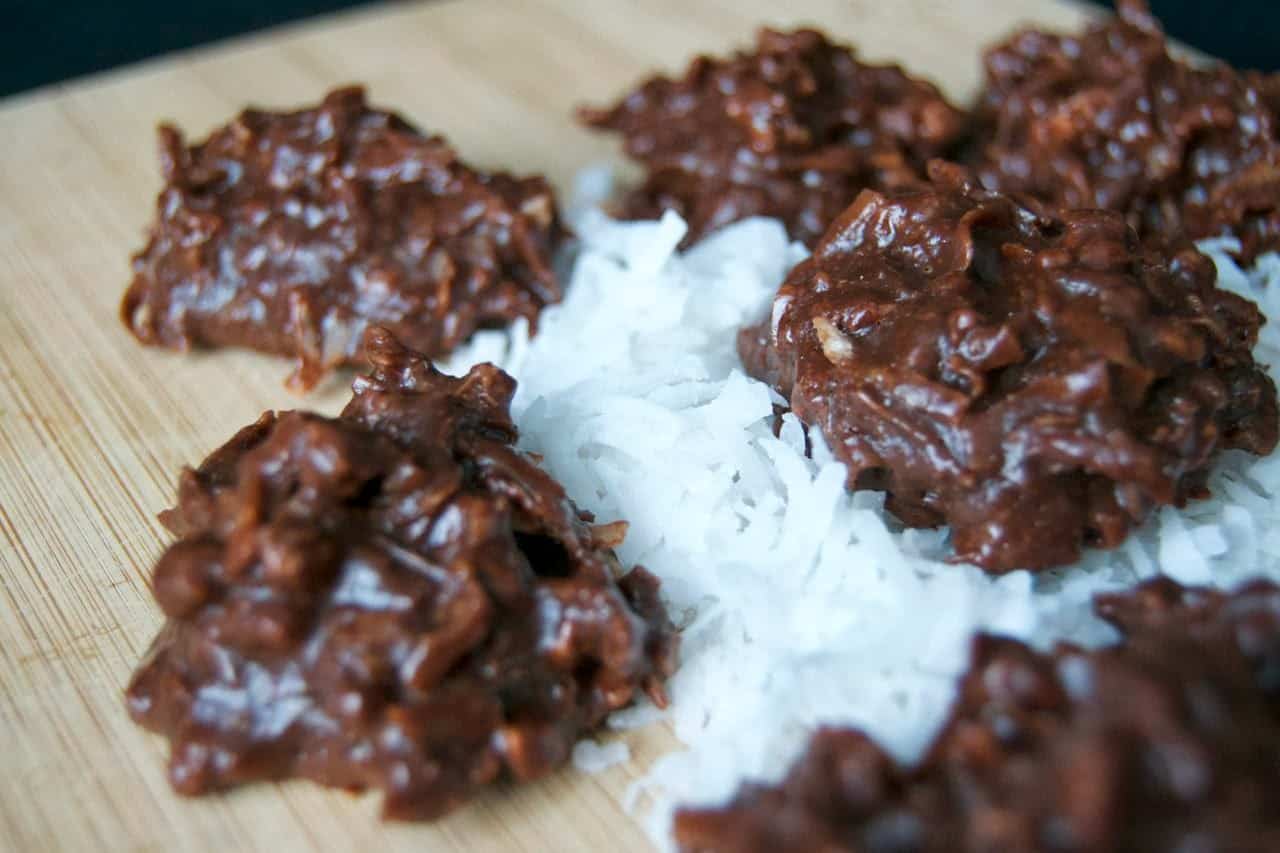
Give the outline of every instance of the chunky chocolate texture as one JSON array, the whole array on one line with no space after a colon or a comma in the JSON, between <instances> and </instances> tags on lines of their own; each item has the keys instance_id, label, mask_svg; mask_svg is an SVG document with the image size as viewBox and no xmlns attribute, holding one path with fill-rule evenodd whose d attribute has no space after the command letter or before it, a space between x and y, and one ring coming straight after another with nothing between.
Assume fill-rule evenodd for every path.
<instances>
[{"instance_id":1,"label":"chunky chocolate texture","mask_svg":"<svg viewBox=\"0 0 1280 853\"><path fill-rule=\"evenodd\" d=\"M860 731L824 729L813 738L806 754L777 787L748 786L724 809L682 812L676 819L676 838L686 853L908 853L1149 853L1183 851L1263 853L1280 848L1280 587L1259 580L1229 595L1157 579L1127 593L1098 597L1094 607L1126 635L1118 646L1092 651L1063 644L1045 655L1012 640L979 635L949 721L918 768L903 768Z\"/></svg>"},{"instance_id":2,"label":"chunky chocolate texture","mask_svg":"<svg viewBox=\"0 0 1280 853\"><path fill-rule=\"evenodd\" d=\"M521 317L533 322L542 307L559 300L562 293L552 269L552 254L563 237L552 191L543 179L482 174L463 163L442 137L422 135L399 116L369 107L360 88L331 91L319 106L287 114L249 110L199 144L188 147L178 129L162 125L159 136L164 183L147 246L133 258L134 278L122 302L122 319L141 342L178 349L231 346L296 357L298 366L290 384L306 390L332 366L361 363L360 341L367 325L383 325L408 345L432 358L446 355L480 328L504 326Z\"/></svg>"},{"instance_id":3,"label":"chunky chocolate texture","mask_svg":"<svg viewBox=\"0 0 1280 853\"><path fill-rule=\"evenodd\" d=\"M178 505L162 519L178 537L154 567L154 593L168 620L126 690L129 710L137 721L170 739L170 782L181 793L196 794L254 780L304 777L332 787L383 789L385 815L403 819L431 818L451 810L499 777L528 781L562 765L577 740L642 690L664 705L662 681L674 666L676 638L657 596L657 581L641 567L623 575L610 546L621 540L625 524L591 526L552 478L512 445L517 434L507 411L515 381L491 365L480 365L460 380L447 377L376 328L363 345L374 371L355 382L353 399L338 419L298 411L266 414L180 478Z\"/></svg>"},{"instance_id":4,"label":"chunky chocolate texture","mask_svg":"<svg viewBox=\"0 0 1280 853\"><path fill-rule=\"evenodd\" d=\"M1085 545L1113 547L1154 508L1204 494L1205 473L1216 452L1227 447L1268 454L1277 442L1276 387L1250 356L1263 317L1251 302L1216 288L1212 262L1188 243L1164 253L1142 248L1119 214L1099 210L1038 215L1008 197L980 189L960 167L934 162L931 187L886 194L867 191L832 225L809 259L794 268L775 297L770 318L740 334L739 349L749 372L778 388L804 423L819 427L836 456L848 464L850 487L886 490L889 508L910 526L951 525L955 558L995 572L1069 564Z\"/></svg>"},{"instance_id":5,"label":"chunky chocolate texture","mask_svg":"<svg viewBox=\"0 0 1280 853\"><path fill-rule=\"evenodd\" d=\"M756 215L782 219L792 237L810 245L863 188L893 188L920 181L926 160L951 151L964 129L963 115L948 103L933 85L906 75L899 67L859 63L850 47L830 42L822 33L805 29L787 32L762 29L754 52L738 52L726 59L698 56L679 80L655 75L611 108L580 111L586 125L622 134L626 153L647 168L647 179L623 199L620 213L629 218L656 218L664 209L676 210L689 224L688 243L729 222Z\"/></svg>"},{"instance_id":6,"label":"chunky chocolate texture","mask_svg":"<svg viewBox=\"0 0 1280 853\"><path fill-rule=\"evenodd\" d=\"M1060 35L1031 30L1017 34L986 52L986 86L976 109L973 161L983 182L992 189L1027 194L1063 208L1097 207L1120 211L1143 236L1204 238L1225 235L1240 239L1242 261L1251 262L1259 253L1280 248L1280 76L1236 71L1222 64L1195 66L1170 56L1163 32L1142 1L1120 2L1120 17L1092 25L1080 35Z\"/></svg>"}]
</instances>

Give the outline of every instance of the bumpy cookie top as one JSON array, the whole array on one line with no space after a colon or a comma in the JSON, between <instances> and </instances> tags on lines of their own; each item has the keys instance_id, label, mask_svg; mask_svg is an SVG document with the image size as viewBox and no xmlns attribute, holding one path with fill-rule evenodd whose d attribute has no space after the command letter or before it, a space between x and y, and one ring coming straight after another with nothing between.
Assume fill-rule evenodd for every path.
<instances>
[{"instance_id":1,"label":"bumpy cookie top","mask_svg":"<svg viewBox=\"0 0 1280 853\"><path fill-rule=\"evenodd\" d=\"M496 368L482 364L460 380L436 372L422 355L402 348L384 330L373 329L364 344L375 370L356 382L354 399L338 419L302 412L268 413L181 477L177 506L163 518L178 537L156 563L153 590L168 619L127 690L134 719L170 738L170 780L183 793L198 793L253 780L298 776L345 788L381 788L388 817L429 819L453 808L500 775L525 781L564 762L576 740L643 690L664 704L661 682L674 665L675 637L657 597L657 581L640 567L623 576L610 546L620 541L626 525L591 526L550 476L512 446L516 434L507 410L515 382Z\"/></svg>"},{"instance_id":2,"label":"bumpy cookie top","mask_svg":"<svg viewBox=\"0 0 1280 853\"><path fill-rule=\"evenodd\" d=\"M891 509L910 525L951 524L956 558L995 571L1053 566L1076 560L1083 545L1114 546L1157 505L1176 504L1202 492L1206 469L1216 450L1233 447L1268 454L1277 440L1276 388L1250 355L1262 318L1253 303L1217 288L1213 264L1189 244L1161 253L1143 250L1119 214L1102 211L1036 213L1005 196L981 189L959 168L935 162L930 187L884 194L867 191L833 224L808 260L795 267L777 294L770 318L740 336L740 350L749 372L776 386L804 422L820 428L837 456L849 465L850 486L887 490Z\"/></svg>"},{"instance_id":3,"label":"bumpy cookie top","mask_svg":"<svg viewBox=\"0 0 1280 853\"><path fill-rule=\"evenodd\" d=\"M148 244L134 259L134 279L121 304L123 320L142 342L176 348L238 346L298 358L295 385L309 387L332 365L361 362L360 341L368 325L384 325L411 347L435 358L446 354L480 328L506 324L519 317L533 321L543 305L560 300L561 291L551 267L552 253L563 237L551 189L542 179L487 175L465 165L441 137L423 135L397 115L369 107L360 88L331 91L319 106L289 113L249 110L199 144L187 147L179 131L166 125L159 131L164 182Z\"/></svg>"},{"instance_id":4,"label":"bumpy cookie top","mask_svg":"<svg viewBox=\"0 0 1280 853\"><path fill-rule=\"evenodd\" d=\"M1120 211L1143 236L1204 238L1228 234L1241 240L1243 261L1251 262L1259 253L1280 248L1280 76L1238 72L1222 64L1196 66L1171 56L1159 25L1141 0L1126 0L1116 18L1094 24L1077 36L1024 30L986 54L986 87L976 110L976 140L972 159L983 182L991 188L1032 195L1045 202L1068 208L1097 207Z\"/></svg>"},{"instance_id":5,"label":"bumpy cookie top","mask_svg":"<svg viewBox=\"0 0 1280 853\"><path fill-rule=\"evenodd\" d=\"M956 143L963 128L962 115L929 83L908 76L899 67L862 64L848 46L833 43L814 29L783 32L766 29L759 32L755 52L738 52L727 58L697 57L679 79L655 75L610 108L581 112L586 124L622 134L627 153L647 167L648 179L623 201L624 215L648 219L671 207L690 223L690 242L720 226L751 215L782 218L793 237L810 244L862 188L902 186L919 180L927 158L942 155Z\"/></svg>"}]
</instances>

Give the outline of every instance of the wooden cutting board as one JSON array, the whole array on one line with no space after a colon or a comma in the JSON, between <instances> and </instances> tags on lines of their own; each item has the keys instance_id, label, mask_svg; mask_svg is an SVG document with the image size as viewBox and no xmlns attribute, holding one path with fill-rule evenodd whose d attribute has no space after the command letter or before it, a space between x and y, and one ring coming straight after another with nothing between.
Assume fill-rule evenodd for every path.
<instances>
[{"instance_id":1,"label":"wooden cutting board","mask_svg":"<svg viewBox=\"0 0 1280 853\"><path fill-rule=\"evenodd\" d=\"M466 158L481 166L547 173L563 192L579 166L613 156L613 145L574 126L574 104L607 101L653 68L679 68L693 53L747 43L756 25L811 23L856 42L869 59L898 61L938 82L958 101L970 97L979 81L979 47L1024 22L1076 27L1084 9L1047 0L598 0L457 0L417 5L386 5L0 101L0 848L16 850L229 850L604 851L649 849L646 839L621 805L626 787L675 740L663 725L626 736L634 760L593 777L568 768L542 784L497 789L450 818L427 826L380 824L375 796L355 797L302 783L255 786L230 795L191 800L173 795L165 780L165 744L129 723L120 690L162 620L147 588L150 566L167 537L154 518L172 499L176 474L268 408L311 407L334 413L349 396L340 378L303 402L284 391L285 362L238 352L182 356L139 347L117 321L117 306L159 186L153 127L160 118L176 121L196 138L249 103L278 108L313 102L333 84L362 80L376 103L402 111L423 127L446 134Z\"/></svg>"}]
</instances>

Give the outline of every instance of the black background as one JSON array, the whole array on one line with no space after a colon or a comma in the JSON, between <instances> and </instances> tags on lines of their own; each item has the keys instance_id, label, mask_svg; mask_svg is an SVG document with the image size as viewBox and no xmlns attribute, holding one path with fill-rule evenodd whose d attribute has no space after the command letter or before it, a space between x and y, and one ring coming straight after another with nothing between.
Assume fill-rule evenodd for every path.
<instances>
[{"instance_id":1,"label":"black background","mask_svg":"<svg viewBox=\"0 0 1280 853\"><path fill-rule=\"evenodd\" d=\"M141 0L0 0L0 96L18 91L317 14L368 4L353 0ZM1173 36L1243 68L1280 70L1280 4L1273 0L1152 0L1152 6ZM590 13L591 0L581 0L584 15Z\"/></svg>"},{"instance_id":2,"label":"black background","mask_svg":"<svg viewBox=\"0 0 1280 853\"><path fill-rule=\"evenodd\" d=\"M1238 68L1272 71L1280 70L1280 3L1275 0L1150 0L1150 7L1162 21L1170 36L1212 55L1226 60ZM1114 6L1110 1L1101 5Z\"/></svg>"}]
</instances>

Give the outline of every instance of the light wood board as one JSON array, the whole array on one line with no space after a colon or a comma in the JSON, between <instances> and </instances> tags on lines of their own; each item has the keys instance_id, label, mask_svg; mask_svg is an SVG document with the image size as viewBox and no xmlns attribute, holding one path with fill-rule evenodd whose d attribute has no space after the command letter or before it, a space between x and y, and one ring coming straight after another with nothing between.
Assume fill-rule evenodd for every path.
<instances>
[{"instance_id":1,"label":"light wood board","mask_svg":"<svg viewBox=\"0 0 1280 853\"><path fill-rule=\"evenodd\" d=\"M160 118L175 120L197 138L250 102L275 108L313 102L332 84L362 80L377 103L400 110L425 128L445 133L474 164L548 174L563 191L580 166L613 156L613 145L574 126L574 104L607 101L652 68L679 68L692 53L746 43L759 23L812 23L857 43L866 58L899 60L965 101L978 84L980 46L1025 21L1075 27L1086 12L1046 0L804 0L456 0L431 4L380 6L0 101L0 848L18 850L231 850L600 851L649 849L645 837L620 804L626 788L674 740L663 726L627 736L635 759L594 777L567 769L542 784L497 790L436 825L384 825L376 819L376 796L356 797L302 783L254 786L235 794L192 800L173 795L165 780L165 743L130 724L122 704L121 687L161 621L147 587L150 566L167 538L154 515L168 505L180 465L193 463L265 409L300 406L280 385L289 369L282 361L237 352L184 356L140 348L117 321L117 306L159 186L153 127ZM348 395L337 380L304 404L332 413Z\"/></svg>"}]
</instances>

